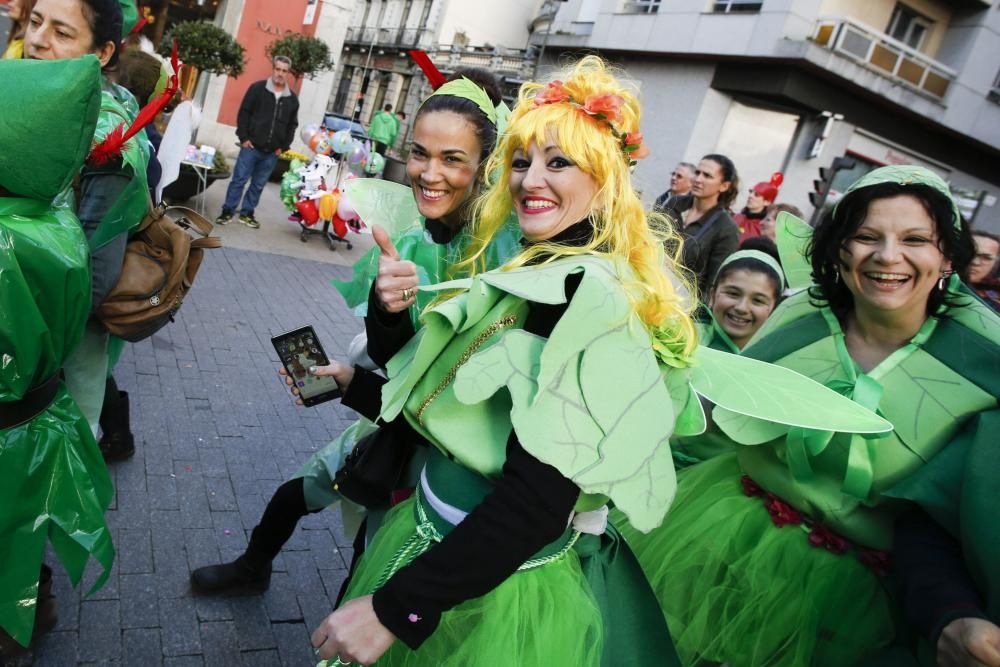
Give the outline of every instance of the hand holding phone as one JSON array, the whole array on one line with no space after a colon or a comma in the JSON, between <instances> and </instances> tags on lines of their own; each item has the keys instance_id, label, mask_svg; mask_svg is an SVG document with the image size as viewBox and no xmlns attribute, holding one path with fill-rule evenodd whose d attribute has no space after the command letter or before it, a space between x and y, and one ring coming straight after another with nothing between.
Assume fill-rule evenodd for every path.
<instances>
[{"instance_id":1,"label":"hand holding phone","mask_svg":"<svg viewBox=\"0 0 1000 667\"><path fill-rule=\"evenodd\" d=\"M328 365L322 366L317 366L308 370L312 373L313 377L333 377L342 392L346 392L354 376L354 367L334 360ZM278 373L282 377L292 393L296 398L299 405L304 405L296 381L290 376L285 368L279 368Z\"/></svg>"},{"instance_id":2,"label":"hand holding phone","mask_svg":"<svg viewBox=\"0 0 1000 667\"><path fill-rule=\"evenodd\" d=\"M303 405L310 407L326 401L341 397L342 393L335 377L331 374L316 374L309 371L315 366L330 366L330 361L311 326L306 326L272 337L272 342L285 370L286 382L295 388Z\"/></svg>"}]
</instances>

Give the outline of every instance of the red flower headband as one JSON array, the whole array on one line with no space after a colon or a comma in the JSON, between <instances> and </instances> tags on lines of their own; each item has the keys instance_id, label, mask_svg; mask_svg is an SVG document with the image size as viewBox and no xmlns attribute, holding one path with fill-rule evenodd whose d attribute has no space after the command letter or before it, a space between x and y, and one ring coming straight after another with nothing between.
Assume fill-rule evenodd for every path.
<instances>
[{"instance_id":1,"label":"red flower headband","mask_svg":"<svg viewBox=\"0 0 1000 667\"><path fill-rule=\"evenodd\" d=\"M603 121L620 143L623 152L630 165L634 166L637 160L646 158L650 153L649 148L643 144L643 136L641 132L622 133L613 124L621 120L621 109L625 101L621 96L607 93L589 95L582 104L576 101L565 88L562 80L551 81L544 89L538 91L534 97L534 103L536 107L550 104L567 103L579 109L587 115L599 121Z\"/></svg>"}]
</instances>

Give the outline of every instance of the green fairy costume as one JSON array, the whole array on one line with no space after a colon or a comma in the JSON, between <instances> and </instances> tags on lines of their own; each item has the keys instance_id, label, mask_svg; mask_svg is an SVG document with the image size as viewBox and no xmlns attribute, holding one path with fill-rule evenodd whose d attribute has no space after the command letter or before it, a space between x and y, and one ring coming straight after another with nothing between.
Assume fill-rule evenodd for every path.
<instances>
[{"instance_id":1,"label":"green fairy costume","mask_svg":"<svg viewBox=\"0 0 1000 667\"><path fill-rule=\"evenodd\" d=\"M20 145L26 136L44 138L42 145L28 151L4 151L0 161L0 215L0 313L17 315L0 318L0 528L0 627L25 646L32 635L40 566L49 542L75 584L79 581L90 555L104 568L94 587L99 589L108 575L115 554L103 515L113 494L110 478L89 426L58 375L66 356L79 340L90 312L89 252L80 223L67 208L52 206L53 197L68 185L89 152L101 102L99 62L90 55L73 61L0 61L0 98L32 100L21 112L7 110L0 128L0 146Z\"/></svg>"},{"instance_id":2,"label":"green fairy costume","mask_svg":"<svg viewBox=\"0 0 1000 667\"><path fill-rule=\"evenodd\" d=\"M416 651L397 641L376 665L462 665L479 664L678 665L663 620L633 557L614 528L601 521L611 501L641 530L654 530L668 509L675 491L674 469L667 440L672 432L690 434L704 429L705 421L696 392L711 396L718 404L755 414L748 396L733 379L768 371L766 365L700 347L694 362L684 359L669 335L651 337L633 309L623 279L631 270L605 257L580 255L537 265L494 271L428 288L427 292L460 289L462 293L425 311L423 328L388 365L389 380L382 392L382 419L401 417L434 445L415 496L393 509L360 562L345 600L381 590L398 570L432 548L493 492L506 461L511 430L529 455L555 468L581 490L566 530L491 591L444 612L436 629ZM889 429L883 420L817 385L811 396L845 409L834 420L849 430L877 432ZM566 305L548 339L523 330L530 306ZM809 401L811 381L777 370L775 374ZM791 415L783 407L770 405L759 416L780 421ZM566 283L574 275L580 284L567 304Z\"/></svg>"},{"instance_id":3,"label":"green fairy costume","mask_svg":"<svg viewBox=\"0 0 1000 667\"><path fill-rule=\"evenodd\" d=\"M450 277L449 268L459 261L470 242L473 225L467 224L446 243L435 242L415 203L411 189L388 181L367 178L348 181L345 185L346 194L363 221L378 224L386 228L401 258L416 263L419 284L424 286L439 283ZM362 418L347 428L343 433L312 457L295 475L303 478L307 506L311 509L324 508L342 498L333 488L333 478L359 440L375 431L375 427L369 420ZM379 248L375 247L354 264L351 281L332 281L356 316L365 317L368 313L369 294L378 272ZM475 102L491 121L498 125L498 134L506 122L507 108L495 109L482 89L467 80L462 79L444 84L434 94L461 97ZM497 268L519 251L520 232L515 216L511 216L483 253L485 269ZM415 304L409 310L414 329L420 329L419 315L434 296L418 290ZM355 526L360 522L360 512L349 510L344 519ZM373 534L376 522L370 522L369 532Z\"/></svg>"},{"instance_id":4,"label":"green fairy costume","mask_svg":"<svg viewBox=\"0 0 1000 667\"><path fill-rule=\"evenodd\" d=\"M402 259L412 261L417 265L418 278L422 286L440 283L448 277L448 268L460 259L470 240L470 225L466 225L447 244L435 243L426 230L426 222L417 210L411 189L394 183L376 179L358 179L349 182L347 187L351 201L363 220L376 221L387 228ZM307 506L312 510L326 507L342 499L334 489L332 481L347 456L361 439L377 430L370 420L361 418L306 462L295 475L303 478ZM352 280L332 282L358 317L367 316L369 294L378 270L379 249L375 247L354 265ZM520 231L513 217L484 252L487 268L497 267L517 253ZM416 297L416 305L409 309L415 330L420 328L419 312L434 297L431 293L420 291ZM353 525L361 520L353 511L349 519Z\"/></svg>"},{"instance_id":5,"label":"green fairy costume","mask_svg":"<svg viewBox=\"0 0 1000 667\"><path fill-rule=\"evenodd\" d=\"M998 544L995 530L987 530L986 489L996 484L996 451L985 444L996 421L1000 379L1000 319L953 276L945 287L962 304L928 319L911 341L868 372L862 372L849 355L840 321L828 308L816 306L804 292L784 301L742 354L797 371L883 416L894 426L890 434L854 435L830 428L821 430L760 425L756 435L739 440L749 422L716 407L715 421L737 450L683 471L674 508L662 527L647 536L621 525L659 597L682 658L690 664L727 662L735 667L759 665L850 665L893 642L895 610L878 577L886 572L894 518L907 507L902 499L917 500L962 541L970 567L996 606ZM784 213L779 220L779 248L793 288L807 275L801 255L807 228ZM948 196L947 185L925 169L908 167L878 169L851 187L849 192L884 181L928 184ZM798 233L782 244L782 230ZM765 400L785 400L765 391Z\"/></svg>"}]
</instances>

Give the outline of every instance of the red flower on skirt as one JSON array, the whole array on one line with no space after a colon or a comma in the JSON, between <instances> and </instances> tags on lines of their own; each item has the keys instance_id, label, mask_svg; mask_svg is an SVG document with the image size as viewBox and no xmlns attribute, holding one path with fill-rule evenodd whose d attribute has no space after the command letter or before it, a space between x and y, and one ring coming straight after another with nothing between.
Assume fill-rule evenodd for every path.
<instances>
[{"instance_id":1,"label":"red flower on skirt","mask_svg":"<svg viewBox=\"0 0 1000 667\"><path fill-rule=\"evenodd\" d=\"M856 554L857 560L867 567L875 574L880 577L888 576L891 563L890 556L887 552L875 549L863 548L858 548Z\"/></svg>"},{"instance_id":2,"label":"red flower on skirt","mask_svg":"<svg viewBox=\"0 0 1000 667\"><path fill-rule=\"evenodd\" d=\"M773 494L768 493L765 505L775 526L780 527L787 525L798 525L802 523L802 515L790 505Z\"/></svg>"},{"instance_id":3,"label":"red flower on skirt","mask_svg":"<svg viewBox=\"0 0 1000 667\"><path fill-rule=\"evenodd\" d=\"M819 548L823 548L835 554L843 554L847 552L850 546L847 540L822 525L817 523L813 525L812 529L809 534L809 541L812 546Z\"/></svg>"}]
</instances>

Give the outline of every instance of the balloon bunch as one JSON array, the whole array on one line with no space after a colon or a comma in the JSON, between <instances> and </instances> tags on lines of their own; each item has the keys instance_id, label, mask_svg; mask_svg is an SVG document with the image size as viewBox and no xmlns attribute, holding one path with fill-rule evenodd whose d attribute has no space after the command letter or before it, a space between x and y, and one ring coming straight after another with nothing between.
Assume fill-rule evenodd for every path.
<instances>
[{"instance_id":1,"label":"balloon bunch","mask_svg":"<svg viewBox=\"0 0 1000 667\"><path fill-rule=\"evenodd\" d=\"M313 153L344 159L350 172L356 176L381 174L385 166L385 160L383 156L373 151L369 142L363 142L351 136L350 131L346 129L331 133L315 124L311 124L304 127L300 133L300 137Z\"/></svg>"},{"instance_id":2,"label":"balloon bunch","mask_svg":"<svg viewBox=\"0 0 1000 667\"><path fill-rule=\"evenodd\" d=\"M291 213L289 219L300 224L304 228L311 227L320 222L330 223L336 236L344 238L350 229L358 233L363 225L348 198L337 185L340 170L336 162L323 152L317 152L312 161L307 164L295 160L282 178L281 199ZM332 143L339 137L335 136L320 141ZM355 174L348 174L346 180L356 178Z\"/></svg>"}]
</instances>

